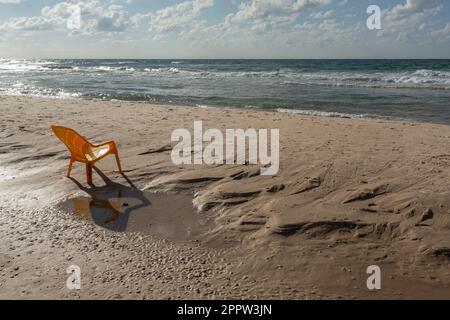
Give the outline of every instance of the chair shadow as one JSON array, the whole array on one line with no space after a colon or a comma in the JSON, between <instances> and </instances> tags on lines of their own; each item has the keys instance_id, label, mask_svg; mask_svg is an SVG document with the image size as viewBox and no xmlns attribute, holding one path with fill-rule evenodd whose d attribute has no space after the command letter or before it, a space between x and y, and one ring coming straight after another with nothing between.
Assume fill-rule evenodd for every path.
<instances>
[{"instance_id":1,"label":"chair shadow","mask_svg":"<svg viewBox=\"0 0 450 320\"><path fill-rule=\"evenodd\" d=\"M123 173L121 174L130 186L127 186L110 180L99 168L94 167L94 169L104 182L104 186L98 187L91 183L89 188L84 186L78 181L70 176L70 178L78 187L78 188L86 193L91 198L83 198L72 199L72 203L76 214L83 216L89 216L98 225L102 227L113 231L122 232L126 230L130 215L137 210L151 206L150 200L146 197L144 192L135 187L131 180ZM121 203L121 210L112 204L115 202ZM125 200L132 202L138 202L134 206L130 206Z\"/></svg>"}]
</instances>

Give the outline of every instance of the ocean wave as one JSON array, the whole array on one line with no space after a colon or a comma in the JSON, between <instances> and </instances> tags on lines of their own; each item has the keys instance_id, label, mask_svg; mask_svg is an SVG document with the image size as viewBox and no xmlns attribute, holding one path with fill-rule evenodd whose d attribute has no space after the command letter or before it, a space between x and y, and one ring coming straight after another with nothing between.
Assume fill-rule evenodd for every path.
<instances>
[{"instance_id":1,"label":"ocean wave","mask_svg":"<svg viewBox=\"0 0 450 320\"><path fill-rule=\"evenodd\" d=\"M288 85L310 85L323 86L346 87L381 88L439 89L450 90L450 72L431 70L420 70L408 72L387 73L387 72L358 73L352 72L321 72L323 71L304 73L300 73L289 71L215 71L193 70L185 70L177 68L162 68L158 69L147 70L162 76L174 77L174 75L188 79L209 79L216 80L225 79L230 80L234 79L241 80L250 79Z\"/></svg>"},{"instance_id":2,"label":"ocean wave","mask_svg":"<svg viewBox=\"0 0 450 320\"><path fill-rule=\"evenodd\" d=\"M359 119L364 118L378 118L379 116L372 115L366 114L353 114L336 112L332 112L315 110L311 110L293 109L278 108L276 111L282 113L287 113L305 115L312 116L331 117Z\"/></svg>"},{"instance_id":3,"label":"ocean wave","mask_svg":"<svg viewBox=\"0 0 450 320\"><path fill-rule=\"evenodd\" d=\"M22 73L77 74L83 73L104 74L129 74L138 76L186 80L235 80L243 81L249 79L269 84L317 86L342 87L379 88L433 89L450 90L450 71L443 70L421 69L406 71L347 70L337 71L323 70L305 71L305 69L281 68L270 70L241 70L242 68L231 70L219 70L212 64L210 70L206 67L179 61L170 61L163 63L155 63L151 67L151 63L132 61L104 61L96 65L91 61L82 61L62 60L58 61L36 60L0 59L0 74Z\"/></svg>"},{"instance_id":4,"label":"ocean wave","mask_svg":"<svg viewBox=\"0 0 450 320\"><path fill-rule=\"evenodd\" d=\"M69 92L65 90L61 89L41 88L33 86L27 85L21 82L16 82L18 83L13 84L8 87L4 87L0 88L0 95L7 96L24 96L45 98L70 99L76 99L82 97L82 93L73 92Z\"/></svg>"},{"instance_id":5,"label":"ocean wave","mask_svg":"<svg viewBox=\"0 0 450 320\"><path fill-rule=\"evenodd\" d=\"M434 70L421 69L414 72L400 75L395 75L390 78L386 79L387 82L393 82L399 84L438 84L444 86L450 86L450 72Z\"/></svg>"},{"instance_id":6,"label":"ocean wave","mask_svg":"<svg viewBox=\"0 0 450 320\"><path fill-rule=\"evenodd\" d=\"M358 73L354 72L320 72L293 74L294 73L286 73L281 76L285 84L320 85L326 86L347 87L382 88L405 88L418 89L422 88L433 89L450 89L450 72L439 71L435 70L416 70L418 71L400 72L362 72Z\"/></svg>"},{"instance_id":7,"label":"ocean wave","mask_svg":"<svg viewBox=\"0 0 450 320\"><path fill-rule=\"evenodd\" d=\"M127 66L119 65L122 63L114 63L120 66L112 65L84 66L76 65L71 65L67 63L59 63L54 61L36 60L22 60L0 59L0 73L19 73L36 72L40 73L47 72L64 72L62 73L81 72L96 73L101 72L105 73L108 72L112 73L117 72L133 72L137 71L135 68Z\"/></svg>"},{"instance_id":8,"label":"ocean wave","mask_svg":"<svg viewBox=\"0 0 450 320\"><path fill-rule=\"evenodd\" d=\"M50 70L49 66L53 65L54 63L46 61L34 60L27 60L5 59L0 59L0 72L16 72L20 73L34 71L45 71Z\"/></svg>"},{"instance_id":9,"label":"ocean wave","mask_svg":"<svg viewBox=\"0 0 450 320\"><path fill-rule=\"evenodd\" d=\"M212 108L210 105L200 104L196 104L196 107L202 109L207 109Z\"/></svg>"},{"instance_id":10,"label":"ocean wave","mask_svg":"<svg viewBox=\"0 0 450 320\"><path fill-rule=\"evenodd\" d=\"M136 71L136 69L132 67L120 66L121 67L103 66L95 66L93 67L88 67L82 68L84 67L78 67L77 71L97 72L124 72L122 71L128 72L132 72Z\"/></svg>"}]
</instances>

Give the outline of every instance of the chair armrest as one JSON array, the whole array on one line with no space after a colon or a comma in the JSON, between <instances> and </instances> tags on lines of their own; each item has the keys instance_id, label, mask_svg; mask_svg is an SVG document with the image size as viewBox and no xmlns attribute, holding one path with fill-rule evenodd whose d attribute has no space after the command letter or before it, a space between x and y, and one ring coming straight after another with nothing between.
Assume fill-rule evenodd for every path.
<instances>
[{"instance_id":1,"label":"chair armrest","mask_svg":"<svg viewBox=\"0 0 450 320\"><path fill-rule=\"evenodd\" d=\"M100 143L102 144L93 145L93 147L101 147L107 145L113 145L114 147L116 146L115 141L107 141L109 142Z\"/></svg>"}]
</instances>

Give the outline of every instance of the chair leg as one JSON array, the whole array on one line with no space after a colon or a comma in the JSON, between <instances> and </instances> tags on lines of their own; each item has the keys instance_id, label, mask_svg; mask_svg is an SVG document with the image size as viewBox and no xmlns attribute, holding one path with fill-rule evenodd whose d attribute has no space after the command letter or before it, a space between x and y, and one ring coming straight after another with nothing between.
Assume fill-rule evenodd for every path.
<instances>
[{"instance_id":1,"label":"chair leg","mask_svg":"<svg viewBox=\"0 0 450 320\"><path fill-rule=\"evenodd\" d=\"M86 169L87 183L90 184L91 184L93 179L92 178L92 170L93 165L91 164L86 164Z\"/></svg>"},{"instance_id":2,"label":"chair leg","mask_svg":"<svg viewBox=\"0 0 450 320\"><path fill-rule=\"evenodd\" d=\"M70 177L71 172L74 161L71 157L69 165L67 172L67 177Z\"/></svg>"},{"instance_id":3,"label":"chair leg","mask_svg":"<svg viewBox=\"0 0 450 320\"><path fill-rule=\"evenodd\" d=\"M119 172L123 172L122 171L119 155L117 149L115 152L115 156Z\"/></svg>"}]
</instances>

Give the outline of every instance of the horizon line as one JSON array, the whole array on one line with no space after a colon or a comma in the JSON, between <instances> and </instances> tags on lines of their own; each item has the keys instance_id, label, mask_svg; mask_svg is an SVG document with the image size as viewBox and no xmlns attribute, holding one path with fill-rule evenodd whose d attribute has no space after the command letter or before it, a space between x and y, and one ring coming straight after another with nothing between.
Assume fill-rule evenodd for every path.
<instances>
[{"instance_id":1,"label":"horizon line","mask_svg":"<svg viewBox=\"0 0 450 320\"><path fill-rule=\"evenodd\" d=\"M16 59L29 60L33 59L40 60L450 60L450 58L413 58L409 57L401 58L135 58L131 57L105 58L95 58L91 57L87 58L73 57L59 58L51 57L39 58L35 57L31 58L7 57L0 57L0 59Z\"/></svg>"}]
</instances>

